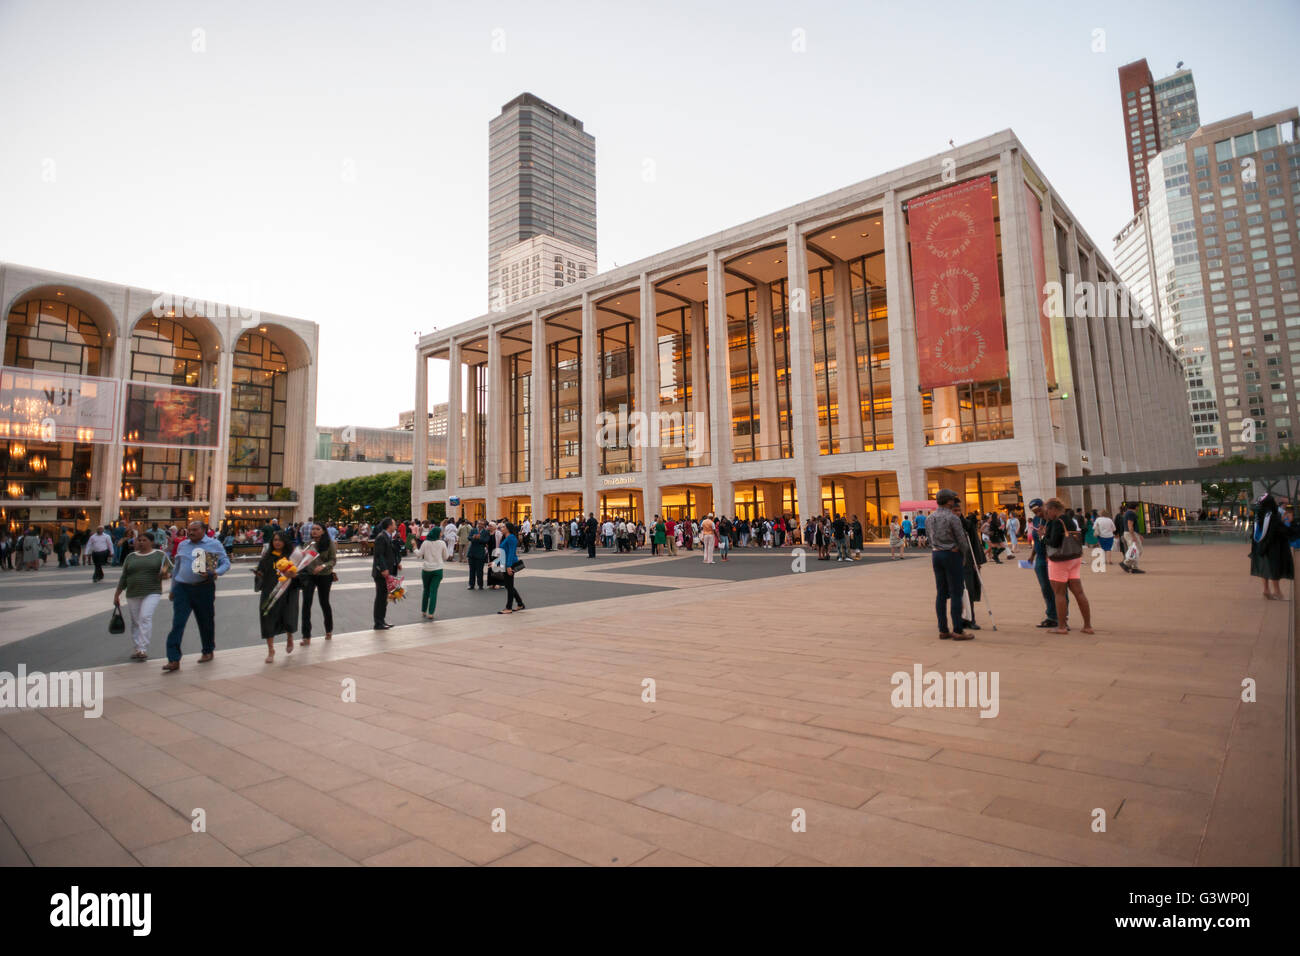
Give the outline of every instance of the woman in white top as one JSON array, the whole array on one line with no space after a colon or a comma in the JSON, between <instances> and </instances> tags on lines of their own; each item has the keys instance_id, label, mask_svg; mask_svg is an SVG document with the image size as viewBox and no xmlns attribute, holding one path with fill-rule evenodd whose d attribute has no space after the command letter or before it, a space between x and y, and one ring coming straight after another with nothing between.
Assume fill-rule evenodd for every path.
<instances>
[{"instance_id":1,"label":"woman in white top","mask_svg":"<svg viewBox=\"0 0 1300 956\"><path fill-rule=\"evenodd\" d=\"M1097 538L1099 546L1104 553L1106 565L1110 564L1110 557L1114 544L1116 527L1114 521L1104 511L1100 511L1093 524L1093 530Z\"/></svg>"},{"instance_id":2,"label":"woman in white top","mask_svg":"<svg viewBox=\"0 0 1300 956\"><path fill-rule=\"evenodd\" d=\"M450 559L450 553L446 539L429 534L419 546L417 554L421 561L422 597L422 614L425 619L433 620L435 616L437 594L443 575L444 563Z\"/></svg>"}]
</instances>

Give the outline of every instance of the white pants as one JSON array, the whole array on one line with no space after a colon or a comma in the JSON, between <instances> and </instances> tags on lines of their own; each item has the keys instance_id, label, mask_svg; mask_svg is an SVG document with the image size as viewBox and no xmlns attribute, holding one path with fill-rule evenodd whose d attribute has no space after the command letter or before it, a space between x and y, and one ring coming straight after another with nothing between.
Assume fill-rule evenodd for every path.
<instances>
[{"instance_id":1,"label":"white pants","mask_svg":"<svg viewBox=\"0 0 1300 956\"><path fill-rule=\"evenodd\" d=\"M131 619L131 632L136 651L147 652L151 636L153 616L162 594L150 594L136 598L127 598L127 604Z\"/></svg>"},{"instance_id":2,"label":"white pants","mask_svg":"<svg viewBox=\"0 0 1300 956\"><path fill-rule=\"evenodd\" d=\"M704 552L703 559L703 563L713 563L714 539L712 535L706 534L703 539L703 546Z\"/></svg>"}]
</instances>

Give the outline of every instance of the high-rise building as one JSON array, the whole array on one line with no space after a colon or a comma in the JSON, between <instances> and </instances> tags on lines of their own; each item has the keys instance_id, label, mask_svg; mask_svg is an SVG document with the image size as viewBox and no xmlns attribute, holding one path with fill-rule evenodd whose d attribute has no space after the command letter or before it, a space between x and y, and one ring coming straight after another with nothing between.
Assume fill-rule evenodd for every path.
<instances>
[{"instance_id":1,"label":"high-rise building","mask_svg":"<svg viewBox=\"0 0 1300 956\"><path fill-rule=\"evenodd\" d=\"M497 259L497 281L493 284L492 309L498 310L525 298L585 279L596 272L595 254L579 246L550 236L538 236L506 248Z\"/></svg>"},{"instance_id":2,"label":"high-rise building","mask_svg":"<svg viewBox=\"0 0 1300 956\"><path fill-rule=\"evenodd\" d=\"M1180 69L1174 73L1155 82L1155 99L1159 142L1162 149L1173 147L1185 141L1200 125L1199 109L1194 80L1190 70Z\"/></svg>"},{"instance_id":3,"label":"high-rise building","mask_svg":"<svg viewBox=\"0 0 1300 956\"><path fill-rule=\"evenodd\" d=\"M489 125L489 293L493 309L505 305L497 291L510 276L501 276L502 253L534 237L549 236L586 253L590 272L594 274L596 254L595 138L585 131L581 121L527 92L507 103ZM578 257L566 254L564 276L556 276L548 261L538 291L548 291L569 281L567 261Z\"/></svg>"},{"instance_id":4,"label":"high-rise building","mask_svg":"<svg viewBox=\"0 0 1300 956\"><path fill-rule=\"evenodd\" d=\"M1154 80L1146 60L1142 59L1119 68L1121 101L1125 119L1125 129L1134 213L1147 203L1146 163L1159 151L1158 128L1155 109Z\"/></svg>"},{"instance_id":5,"label":"high-rise building","mask_svg":"<svg viewBox=\"0 0 1300 956\"><path fill-rule=\"evenodd\" d=\"M1190 70L1180 68L1170 75L1155 81L1145 58L1119 68L1120 93L1124 119L1134 213L1148 201L1150 183L1146 174L1146 166L1160 150L1183 143L1199 126L1199 111L1193 76Z\"/></svg>"},{"instance_id":6,"label":"high-rise building","mask_svg":"<svg viewBox=\"0 0 1300 956\"><path fill-rule=\"evenodd\" d=\"M1300 375L1300 295L1296 284L1295 251L1300 238L1300 142L1296 142L1300 111L1294 108L1258 118L1249 113L1198 128L1185 142L1159 152L1149 165L1150 201L1116 238L1117 266L1126 285L1132 289L1178 355L1184 373L1197 453L1200 457L1269 454L1295 442L1300 418L1295 385Z\"/></svg>"}]
</instances>

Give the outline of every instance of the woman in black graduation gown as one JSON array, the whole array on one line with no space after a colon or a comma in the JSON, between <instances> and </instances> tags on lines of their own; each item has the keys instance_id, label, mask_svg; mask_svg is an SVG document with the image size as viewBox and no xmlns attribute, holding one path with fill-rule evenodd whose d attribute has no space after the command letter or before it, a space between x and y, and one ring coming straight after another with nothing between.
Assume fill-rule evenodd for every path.
<instances>
[{"instance_id":1,"label":"woman in black graduation gown","mask_svg":"<svg viewBox=\"0 0 1300 956\"><path fill-rule=\"evenodd\" d=\"M1266 494L1260 498L1256 506L1256 516L1251 538L1251 575L1262 579L1264 599L1282 600L1280 579L1294 580L1294 559L1289 543L1289 534L1275 500L1272 495ZM1271 594L1269 586L1271 580L1273 587Z\"/></svg>"},{"instance_id":2,"label":"woman in black graduation gown","mask_svg":"<svg viewBox=\"0 0 1300 956\"><path fill-rule=\"evenodd\" d=\"M270 546L261 556L256 572L261 634L267 643L268 655L265 662L272 663L275 655L274 638L281 633L286 634L286 652L291 653L294 646L294 632L298 627L301 584L291 569L289 573L290 581L288 588L268 607L264 606L277 585L280 572L274 567L281 558L288 558L293 550L285 532L276 530L271 537Z\"/></svg>"}]
</instances>

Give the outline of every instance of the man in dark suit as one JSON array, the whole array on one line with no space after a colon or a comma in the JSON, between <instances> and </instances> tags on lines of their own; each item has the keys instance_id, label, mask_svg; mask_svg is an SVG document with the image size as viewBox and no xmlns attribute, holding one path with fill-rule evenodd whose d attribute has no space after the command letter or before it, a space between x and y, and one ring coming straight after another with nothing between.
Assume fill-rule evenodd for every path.
<instances>
[{"instance_id":1,"label":"man in dark suit","mask_svg":"<svg viewBox=\"0 0 1300 956\"><path fill-rule=\"evenodd\" d=\"M393 627L384 620L388 603L388 581L398 570L398 559L393 545L392 532L395 520L388 516L380 523L380 531L373 542L372 575L375 584L374 617L374 630L383 630Z\"/></svg>"},{"instance_id":2,"label":"man in dark suit","mask_svg":"<svg viewBox=\"0 0 1300 956\"><path fill-rule=\"evenodd\" d=\"M598 531L598 525L593 513L589 513L589 516L585 524L585 533L588 552L588 558L596 558L596 543Z\"/></svg>"},{"instance_id":3,"label":"man in dark suit","mask_svg":"<svg viewBox=\"0 0 1300 956\"><path fill-rule=\"evenodd\" d=\"M479 590L484 590L484 568L489 558L493 543L493 534L487 530L486 522L479 520L468 538L469 590L474 590L476 582Z\"/></svg>"}]
</instances>

